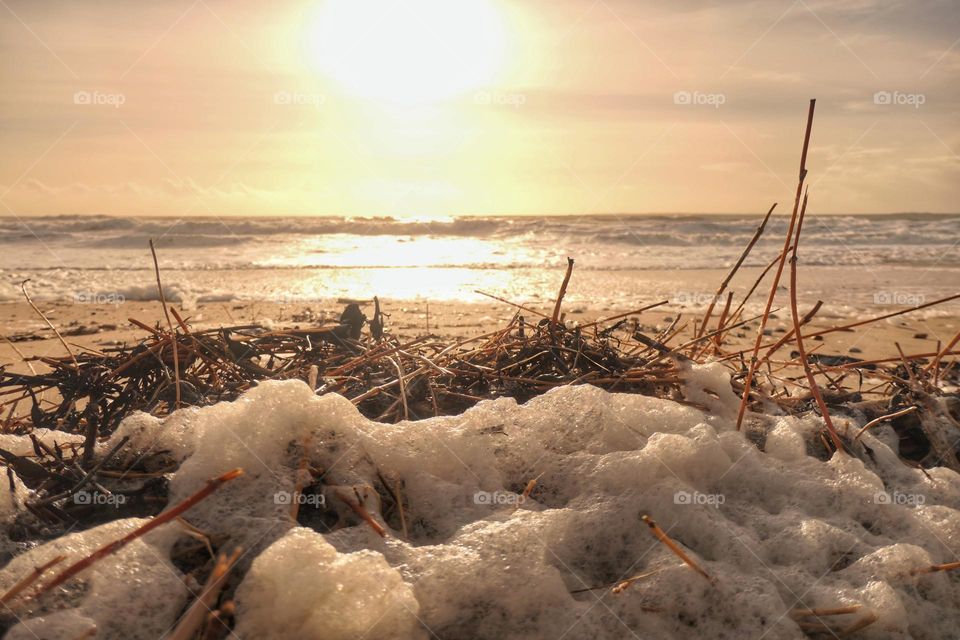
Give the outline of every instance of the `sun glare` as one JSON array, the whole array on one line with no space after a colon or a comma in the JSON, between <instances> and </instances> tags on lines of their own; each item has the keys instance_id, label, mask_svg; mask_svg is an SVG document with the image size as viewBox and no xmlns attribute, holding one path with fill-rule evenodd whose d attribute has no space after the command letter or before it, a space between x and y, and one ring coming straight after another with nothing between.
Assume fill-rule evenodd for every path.
<instances>
[{"instance_id":1,"label":"sun glare","mask_svg":"<svg viewBox=\"0 0 960 640\"><path fill-rule=\"evenodd\" d=\"M305 33L305 46L310 63L322 73L334 79L345 91L359 97L400 104L415 104L449 99L491 83L502 65L505 54L505 38L502 16L492 0L328 0L319 6Z\"/></svg>"}]
</instances>

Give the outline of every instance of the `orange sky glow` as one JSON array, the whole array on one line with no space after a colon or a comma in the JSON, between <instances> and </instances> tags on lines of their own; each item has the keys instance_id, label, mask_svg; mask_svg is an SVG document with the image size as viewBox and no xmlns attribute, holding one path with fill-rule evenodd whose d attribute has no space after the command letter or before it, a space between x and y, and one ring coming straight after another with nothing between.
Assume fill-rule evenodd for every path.
<instances>
[{"instance_id":1,"label":"orange sky glow","mask_svg":"<svg viewBox=\"0 0 960 640\"><path fill-rule=\"evenodd\" d=\"M0 147L0 215L76 214L141 215L380 215L545 214L611 212L757 212L790 200L808 98L819 99L809 166L811 195L819 212L956 212L960 189L960 13L953 2L854 0L671 2L664 0L302 0L266 2L215 0L99 2L3 0L0 34L4 89L0 104L5 144Z\"/></svg>"}]
</instances>

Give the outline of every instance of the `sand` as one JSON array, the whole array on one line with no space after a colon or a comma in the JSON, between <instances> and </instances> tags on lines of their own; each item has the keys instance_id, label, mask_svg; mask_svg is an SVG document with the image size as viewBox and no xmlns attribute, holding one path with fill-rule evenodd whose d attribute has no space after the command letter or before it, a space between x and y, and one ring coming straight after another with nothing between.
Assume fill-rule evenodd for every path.
<instances>
[{"instance_id":1,"label":"sand","mask_svg":"<svg viewBox=\"0 0 960 640\"><path fill-rule=\"evenodd\" d=\"M918 313L887 319L853 331L829 334L824 341L811 341L807 348L824 355L841 355L867 360L898 357L896 342L906 354L929 353L948 343L960 328L960 319L954 316L923 317ZM129 301L122 304L93 304L62 302L40 303L40 308L73 348L98 351L124 344L135 344L147 333L129 321L131 317L145 324L166 326L160 302ZM505 326L516 310L507 304L492 301L485 304L386 300L382 304L387 317L387 330L404 339L431 334L447 340L477 336ZM182 314L196 330L258 323L274 330L335 325L346 300L322 304L283 304L263 302L234 302L202 304ZM0 333L10 340L0 341L0 365L11 371L29 371L22 357L58 357L66 354L64 348L44 322L25 302L0 303ZM680 315L680 325L688 324L681 336L692 333L694 319L701 317L704 310L665 305L635 316L646 334L652 336L668 327ZM872 308L863 316L831 314L824 308L808 326L808 333L891 312L891 308ZM584 324L632 310L628 309L593 310L584 305L572 304L566 310L566 322ZM758 324L750 323L731 332L723 344L730 350L752 347ZM791 327L788 309L782 309L767 325L773 341ZM530 312L522 312L528 321L535 322L538 318ZM373 316L371 304L363 306L367 316ZM547 315L552 309L533 307ZM785 347L780 353L786 357L791 349ZM33 367L43 371L42 363L36 362Z\"/></svg>"}]
</instances>

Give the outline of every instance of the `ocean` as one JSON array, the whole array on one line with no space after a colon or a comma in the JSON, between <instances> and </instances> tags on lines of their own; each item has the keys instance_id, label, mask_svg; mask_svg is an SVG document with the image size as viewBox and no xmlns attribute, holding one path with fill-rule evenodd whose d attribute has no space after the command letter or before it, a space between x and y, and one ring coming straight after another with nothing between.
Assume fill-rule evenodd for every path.
<instances>
[{"instance_id":1,"label":"ocean","mask_svg":"<svg viewBox=\"0 0 960 640\"><path fill-rule=\"evenodd\" d=\"M40 300L91 302L156 299L149 238L155 241L168 296L186 306L215 302L260 300L284 303L320 303L347 297L359 299L484 301L481 291L526 302L547 301L555 295L569 255L577 262L567 301L599 308L627 308L660 299L696 307L709 300L726 271L735 263L763 216L759 215L636 215L457 217L441 219L329 217L220 217L156 218L88 216L0 218L0 301L22 300L19 283L29 278L31 295ZM802 299L830 301L836 311L856 311L870 305L914 305L956 293L960 286L960 215L810 215L806 221L800 249ZM781 249L789 212L776 213L732 286L742 293ZM931 313L956 312L948 305Z\"/></svg>"}]
</instances>

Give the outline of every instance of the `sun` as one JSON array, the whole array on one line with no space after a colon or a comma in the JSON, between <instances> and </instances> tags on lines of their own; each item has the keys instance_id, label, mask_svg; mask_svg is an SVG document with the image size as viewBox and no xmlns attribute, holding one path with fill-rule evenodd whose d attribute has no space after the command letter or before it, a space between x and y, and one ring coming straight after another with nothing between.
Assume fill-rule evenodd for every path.
<instances>
[{"instance_id":1,"label":"sun","mask_svg":"<svg viewBox=\"0 0 960 640\"><path fill-rule=\"evenodd\" d=\"M410 104L445 100L490 84L502 66L505 55L505 36L501 11L492 0L326 0L317 10L305 31L305 47L310 64L337 82L345 91L358 97L393 103Z\"/></svg>"}]
</instances>

